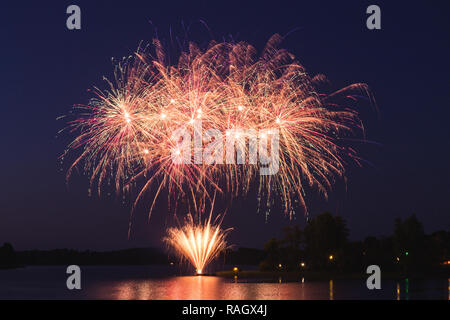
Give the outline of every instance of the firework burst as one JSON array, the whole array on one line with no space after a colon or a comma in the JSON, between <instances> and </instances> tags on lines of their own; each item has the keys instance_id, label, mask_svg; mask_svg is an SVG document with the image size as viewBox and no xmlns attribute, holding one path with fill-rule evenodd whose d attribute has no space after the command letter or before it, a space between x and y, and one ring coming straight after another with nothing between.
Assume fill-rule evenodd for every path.
<instances>
[{"instance_id":1,"label":"firework burst","mask_svg":"<svg viewBox=\"0 0 450 320\"><path fill-rule=\"evenodd\" d=\"M125 60L116 67L115 82L109 82L109 91L95 90L96 97L86 106L79 106L78 117L69 123L70 128L78 134L67 150L82 150L67 173L69 177L74 167L81 166L89 173L92 187L96 184L99 192L106 179L113 180L117 192L123 192L138 181L144 181L135 200L135 204L153 187L154 196L149 215L161 190L168 190L169 197L184 198L193 212L204 212L206 204L212 204L212 193L227 194L231 196L246 194L256 182L259 192L269 198L273 192L280 196L286 213L291 214L294 200L298 200L301 206L306 208L305 190L315 189L326 198L335 180L344 176L346 161L351 160L360 163L356 152L346 144L345 139L364 133L357 112L339 102L354 100L361 91L370 97L365 84L354 84L331 94L320 94L317 85L325 79L321 75L311 78L290 52L277 48L282 38L275 34L268 42L261 55L256 57L256 49L247 43L212 42L205 51L193 43L180 56L177 63L170 64L159 41L153 40L153 56L148 49L139 49L132 59ZM248 132L261 132L276 129L279 134L279 172L271 176L261 176L259 172L261 164L228 164L224 162L181 164L173 162L173 155L179 153L179 142L171 136L179 127L195 131L193 123L200 119L205 130L213 128L223 133L242 128ZM244 145L251 137L240 137ZM220 150L220 145L213 146L213 150Z\"/></svg>"}]
</instances>

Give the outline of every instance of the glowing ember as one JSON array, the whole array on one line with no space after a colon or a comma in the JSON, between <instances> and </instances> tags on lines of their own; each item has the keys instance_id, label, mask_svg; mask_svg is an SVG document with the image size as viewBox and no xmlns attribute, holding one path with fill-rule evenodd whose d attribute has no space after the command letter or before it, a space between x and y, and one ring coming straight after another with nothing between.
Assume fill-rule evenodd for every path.
<instances>
[{"instance_id":1,"label":"glowing ember","mask_svg":"<svg viewBox=\"0 0 450 320\"><path fill-rule=\"evenodd\" d=\"M223 230L220 227L220 222L215 223L211 223L211 214L207 221L203 223L195 223L191 215L188 215L183 226L176 228L172 228L168 229L168 235L164 240L181 258L190 262L195 268L197 274L202 274L207 264L208 264L223 250L227 248L227 244L225 238L227 234L231 229Z\"/></svg>"}]
</instances>

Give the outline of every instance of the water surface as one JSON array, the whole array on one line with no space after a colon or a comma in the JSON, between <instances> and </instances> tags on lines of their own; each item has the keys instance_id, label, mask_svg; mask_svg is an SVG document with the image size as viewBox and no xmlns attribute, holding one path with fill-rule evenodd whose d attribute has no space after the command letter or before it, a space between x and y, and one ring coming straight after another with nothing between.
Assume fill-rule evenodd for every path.
<instances>
[{"instance_id":1,"label":"water surface","mask_svg":"<svg viewBox=\"0 0 450 320\"><path fill-rule=\"evenodd\" d=\"M154 300L200 300L207 299L216 300L229 299L238 300L242 299L257 300L273 299L278 300L306 300L375 299L401 300L416 299L450 299L450 279L416 280L409 279L393 280L382 280L382 290L368 290L364 280L346 280L312 281L302 278L295 282L283 282L282 277L276 282L251 282L239 279L227 279L211 276L179 276L176 268L169 268L165 266L82 266L82 290L68 290L66 286L66 268L62 266L44 266L42 267L30 267L12 270L0 270L0 299L131 299Z\"/></svg>"}]
</instances>

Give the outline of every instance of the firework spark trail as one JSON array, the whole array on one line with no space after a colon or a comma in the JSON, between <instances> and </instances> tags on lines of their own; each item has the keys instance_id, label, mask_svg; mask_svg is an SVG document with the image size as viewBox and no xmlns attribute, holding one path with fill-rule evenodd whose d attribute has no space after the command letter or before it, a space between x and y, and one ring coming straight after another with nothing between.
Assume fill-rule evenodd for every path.
<instances>
[{"instance_id":1,"label":"firework spark trail","mask_svg":"<svg viewBox=\"0 0 450 320\"><path fill-rule=\"evenodd\" d=\"M220 222L212 223L211 220L211 213L208 219L203 223L199 222L195 222L191 214L186 217L184 225L177 228L168 228L168 236L164 240L178 255L191 263L195 268L197 274L201 274L204 272L206 265L210 263L213 259L217 257L220 252L227 248L227 244L225 240L227 233L232 229L222 230L220 226Z\"/></svg>"},{"instance_id":2,"label":"firework spark trail","mask_svg":"<svg viewBox=\"0 0 450 320\"><path fill-rule=\"evenodd\" d=\"M282 38L275 34L268 42L260 57L256 58L256 49L247 43L212 42L204 52L192 42L189 46L189 50L180 54L177 64L167 65L164 51L158 40L152 41L156 58L147 51L139 49L133 58L118 65L115 72L115 82L109 82L110 89L106 91L95 90L96 97L86 106L79 106L78 118L69 123L70 130L79 134L66 150L82 149L81 153L69 169L68 178L74 168L84 164L84 169L91 177L91 187L97 186L99 193L106 180L112 180L118 193L127 190L140 179L146 181L135 201L135 206L143 195L156 187L155 200L162 189L166 189L169 195L187 199L194 212L203 211L206 205L212 201L212 193L238 195L247 193L253 182L259 183L258 190L269 198L273 192L279 194L286 212L290 214L295 198L306 208L304 197L305 189L315 189L326 198L335 180L344 176L346 161L359 159L355 151L345 145L344 140L364 132L357 112L345 106L339 108L339 101L353 98L362 91L372 98L365 84L354 84L331 94L321 94L316 86L325 80L322 74L311 79L289 51L277 48ZM213 128L225 133L235 129L258 132L276 129L280 135L279 172L273 176L259 176L260 164L175 164L170 156L178 151L178 142L172 138L173 131L183 127L193 130L193 123L200 119L205 130ZM241 143L245 144L246 138L242 137Z\"/></svg>"}]
</instances>

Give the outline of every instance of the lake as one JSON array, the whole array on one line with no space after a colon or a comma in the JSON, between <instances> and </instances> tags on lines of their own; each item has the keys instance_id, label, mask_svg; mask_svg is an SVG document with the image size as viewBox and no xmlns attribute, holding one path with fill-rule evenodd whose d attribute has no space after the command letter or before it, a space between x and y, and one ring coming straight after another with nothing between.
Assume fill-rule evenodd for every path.
<instances>
[{"instance_id":1,"label":"lake","mask_svg":"<svg viewBox=\"0 0 450 320\"><path fill-rule=\"evenodd\" d=\"M249 281L238 279L228 279L211 276L185 276L179 275L178 267L156 266L81 266L82 274L82 290L68 290L66 286L67 275L65 266L35 266L11 270L0 270L0 299L92 299L195 300L220 300L224 299L237 300L330 300L353 299L383 299L387 300L432 299L450 300L450 279L416 280L409 279L395 280L382 280L381 290L368 290L364 280L346 280L312 281L303 278L295 282L283 282L283 278L276 282L265 282Z\"/></svg>"}]
</instances>

